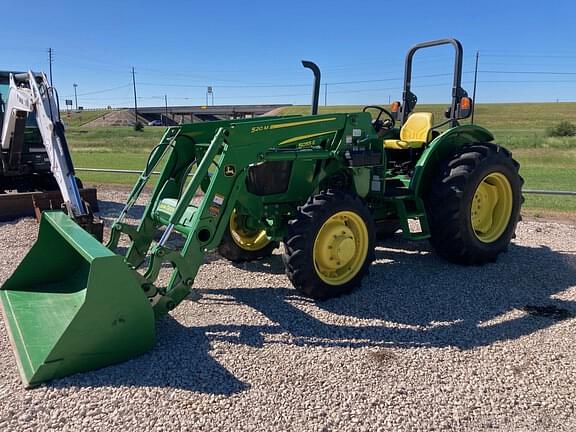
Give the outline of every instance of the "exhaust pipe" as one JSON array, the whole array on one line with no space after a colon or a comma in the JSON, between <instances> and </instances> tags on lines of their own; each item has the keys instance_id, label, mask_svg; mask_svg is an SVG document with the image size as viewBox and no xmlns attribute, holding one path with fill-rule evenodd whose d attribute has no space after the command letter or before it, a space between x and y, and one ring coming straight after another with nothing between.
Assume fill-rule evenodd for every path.
<instances>
[{"instance_id":1,"label":"exhaust pipe","mask_svg":"<svg viewBox=\"0 0 576 432\"><path fill-rule=\"evenodd\" d=\"M313 71L314 77L314 81L312 97L312 102L311 115L317 115L318 113L319 98L321 79L321 73L319 67L314 63L310 61L302 60L302 65L307 68Z\"/></svg>"}]
</instances>

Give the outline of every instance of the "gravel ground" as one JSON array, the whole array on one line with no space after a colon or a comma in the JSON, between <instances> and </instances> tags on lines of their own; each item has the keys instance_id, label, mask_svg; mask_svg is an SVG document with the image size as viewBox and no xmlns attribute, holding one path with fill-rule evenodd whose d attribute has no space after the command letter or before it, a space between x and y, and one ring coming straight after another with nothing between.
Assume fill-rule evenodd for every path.
<instances>
[{"instance_id":1,"label":"gravel ground","mask_svg":"<svg viewBox=\"0 0 576 432\"><path fill-rule=\"evenodd\" d=\"M194 284L201 297L198 301L184 301L170 316L157 322L158 343L153 351L126 363L66 378L26 392L21 385L3 321L0 332L0 431L35 430L89 430L100 431L153 430L372 431L461 430L576 431L576 226L555 223L521 222L515 243L494 265L466 268L448 264L429 252L428 243L415 243L396 238L377 248L377 258L362 288L348 296L319 304L296 295L284 274L279 256L251 264L233 265L211 254ZM11 274L36 237L37 225L31 218L0 225L0 283ZM118 212L126 192L99 192L105 217Z\"/></svg>"}]
</instances>

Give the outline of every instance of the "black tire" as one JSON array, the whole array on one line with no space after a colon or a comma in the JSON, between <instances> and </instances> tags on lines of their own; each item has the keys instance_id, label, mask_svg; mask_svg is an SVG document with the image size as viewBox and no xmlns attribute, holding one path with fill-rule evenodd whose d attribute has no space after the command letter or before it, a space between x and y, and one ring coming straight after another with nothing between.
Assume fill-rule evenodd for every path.
<instances>
[{"instance_id":1,"label":"black tire","mask_svg":"<svg viewBox=\"0 0 576 432\"><path fill-rule=\"evenodd\" d=\"M311 197L299 209L296 219L291 220L288 225L288 234L285 240L285 251L282 257L284 262L286 273L295 288L304 295L315 299L322 300L339 296L350 292L361 284L362 279L367 275L370 265L375 258L374 250L375 244L375 227L371 213L359 197L342 191L329 189ZM352 212L360 217L366 229L366 239L367 249L364 261L359 257L357 273L349 280L339 284L330 284L326 282L319 276L314 255L314 246L317 236L324 225L331 217L342 211Z\"/></svg>"},{"instance_id":2,"label":"black tire","mask_svg":"<svg viewBox=\"0 0 576 432\"><path fill-rule=\"evenodd\" d=\"M431 234L431 243L438 255L451 262L464 265L478 265L496 260L499 254L506 250L515 233L515 229L520 216L520 208L523 201L521 191L523 180L519 173L519 165L508 150L491 143L477 143L464 146L451 155L441 166L432 183L430 189L425 198ZM501 235L497 230L494 234L497 238L480 241L480 235L474 230L471 218L473 214L472 206L478 187L488 176L504 176L510 185L511 195L511 211L507 221L502 218ZM495 220L493 212L491 221Z\"/></svg>"},{"instance_id":3,"label":"black tire","mask_svg":"<svg viewBox=\"0 0 576 432\"><path fill-rule=\"evenodd\" d=\"M241 262L252 261L271 256L274 250L279 247L279 242L275 241L270 241L260 249L256 250L243 248L234 240L230 225L228 223L226 229L219 246L217 250L221 256L233 262Z\"/></svg>"}]
</instances>

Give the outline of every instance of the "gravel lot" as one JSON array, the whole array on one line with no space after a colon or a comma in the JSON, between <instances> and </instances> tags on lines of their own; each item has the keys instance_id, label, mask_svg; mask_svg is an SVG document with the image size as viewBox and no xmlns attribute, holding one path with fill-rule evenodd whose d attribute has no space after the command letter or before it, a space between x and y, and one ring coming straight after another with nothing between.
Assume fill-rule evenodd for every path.
<instances>
[{"instance_id":1,"label":"gravel lot","mask_svg":"<svg viewBox=\"0 0 576 432\"><path fill-rule=\"evenodd\" d=\"M555 223L521 222L516 241L495 265L467 268L448 264L431 253L426 242L415 243L395 238L377 248L377 260L362 288L348 296L318 304L296 295L286 277L279 257L243 265L234 265L210 254L194 285L202 299L184 302L168 317L157 323L158 342L154 350L130 362L71 377L26 392L21 385L3 321L0 330L0 431L33 430L195 430L394 431L437 430L576 430L576 226ZM11 274L36 237L37 225L31 218L0 225L0 283ZM116 214L126 193L100 191L104 216Z\"/></svg>"}]
</instances>

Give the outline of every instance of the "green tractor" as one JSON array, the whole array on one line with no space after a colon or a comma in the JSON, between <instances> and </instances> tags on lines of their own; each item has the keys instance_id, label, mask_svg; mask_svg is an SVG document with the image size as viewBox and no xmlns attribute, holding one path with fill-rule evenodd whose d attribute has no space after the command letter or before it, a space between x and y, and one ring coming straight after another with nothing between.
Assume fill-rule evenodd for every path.
<instances>
[{"instance_id":1,"label":"green tractor","mask_svg":"<svg viewBox=\"0 0 576 432\"><path fill-rule=\"evenodd\" d=\"M373 262L376 237L400 229L404 237L414 240L429 239L438 254L450 261L470 266L494 261L509 245L519 218L522 180L509 151L493 143L493 134L480 126L458 123L470 115L474 104L461 87L462 47L457 40L447 39L415 45L407 54L403 99L390 108L366 107L363 112L317 115L320 71L312 62L303 62L315 75L311 115L208 122L170 127L153 151L121 214L111 228L110 240L103 246L61 211L44 212L37 242L0 290L0 297L23 380L28 387L76 372L94 369L131 358L154 347L154 321L180 304L190 293L206 252L216 250L234 262L268 257L280 242L284 243L283 259L288 277L298 292L315 299L326 299L347 293L360 285ZM447 44L454 46L456 57L451 103L444 119L436 123L431 113L415 112L417 98L410 90L413 55L420 49ZM155 169L163 166L138 226L130 225L125 219ZM168 284L159 284L159 275L164 266L172 268ZM127 237L130 247L121 254L118 247L121 236ZM186 239L180 248L169 241L176 233Z\"/></svg>"}]
</instances>

